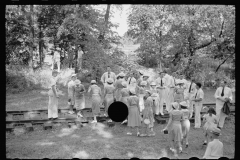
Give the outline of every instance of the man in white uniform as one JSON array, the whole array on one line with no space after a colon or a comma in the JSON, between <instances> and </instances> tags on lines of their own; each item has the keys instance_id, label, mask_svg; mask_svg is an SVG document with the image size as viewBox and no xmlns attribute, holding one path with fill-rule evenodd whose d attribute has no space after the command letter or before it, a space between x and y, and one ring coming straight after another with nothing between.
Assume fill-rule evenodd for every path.
<instances>
[{"instance_id":1,"label":"man in white uniform","mask_svg":"<svg viewBox=\"0 0 240 160\"><path fill-rule=\"evenodd\" d=\"M166 97L166 110L169 112L171 108L171 103L175 102L174 101L174 90L175 86L174 79L171 75L167 74L163 77L166 79L166 87L165 91Z\"/></svg>"},{"instance_id":2,"label":"man in white uniform","mask_svg":"<svg viewBox=\"0 0 240 160\"><path fill-rule=\"evenodd\" d=\"M232 92L230 88L226 86L227 82L225 81L221 81L220 85L222 86L218 87L216 91L214 96L216 99L216 114L218 121L218 126L219 128L223 128L224 123L225 119L227 116L226 114L222 112L222 109L225 102L229 100L230 102L232 99Z\"/></svg>"},{"instance_id":3,"label":"man in white uniform","mask_svg":"<svg viewBox=\"0 0 240 160\"><path fill-rule=\"evenodd\" d=\"M73 107L75 103L75 97L74 99L75 95L74 96L75 90L74 91L75 86L75 80L77 79L76 74L72 74L71 79L71 80L68 84L68 104L70 109L68 113L70 114L74 114L73 109Z\"/></svg>"},{"instance_id":4,"label":"man in white uniform","mask_svg":"<svg viewBox=\"0 0 240 160\"><path fill-rule=\"evenodd\" d=\"M107 68L107 72L104 73L101 78L101 81L105 87L106 83L107 85L107 80L108 78L112 78L114 81L113 85L114 83L115 85L116 77L116 76L114 72L111 72L111 69L109 65Z\"/></svg>"},{"instance_id":5,"label":"man in white uniform","mask_svg":"<svg viewBox=\"0 0 240 160\"><path fill-rule=\"evenodd\" d=\"M166 79L164 78L165 74L165 72L163 71L158 73L160 74L160 78L159 76L156 81L158 93L159 93L159 97L160 101L159 106L157 106L156 111L156 115L159 115L159 111L161 115L165 115L163 113L163 104L165 103L166 99L166 97L165 90L167 86L166 85Z\"/></svg>"},{"instance_id":6,"label":"man in white uniform","mask_svg":"<svg viewBox=\"0 0 240 160\"><path fill-rule=\"evenodd\" d=\"M196 93L196 84L194 83L194 79L195 78L191 77L188 82L186 86L186 88L185 92L187 101L189 106L190 118L192 117L193 113L193 102L192 100L194 96Z\"/></svg>"},{"instance_id":7,"label":"man in white uniform","mask_svg":"<svg viewBox=\"0 0 240 160\"><path fill-rule=\"evenodd\" d=\"M56 48L58 49L54 52L53 58L52 69L54 69L55 62L56 64L57 62L58 72L60 72L60 48Z\"/></svg>"},{"instance_id":8,"label":"man in white uniform","mask_svg":"<svg viewBox=\"0 0 240 160\"><path fill-rule=\"evenodd\" d=\"M192 100L194 102L195 108L195 127L193 128L200 128L201 126L201 118L200 113L202 109L202 102L204 97L204 93L202 89L201 88L202 84L201 86L201 83L196 83L196 88L197 90L195 95Z\"/></svg>"}]
</instances>

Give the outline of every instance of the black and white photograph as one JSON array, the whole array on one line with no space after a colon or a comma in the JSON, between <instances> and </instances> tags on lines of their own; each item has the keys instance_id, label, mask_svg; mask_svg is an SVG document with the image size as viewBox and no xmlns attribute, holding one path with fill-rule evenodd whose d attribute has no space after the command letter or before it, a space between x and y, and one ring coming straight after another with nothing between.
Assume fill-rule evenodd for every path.
<instances>
[{"instance_id":1,"label":"black and white photograph","mask_svg":"<svg viewBox=\"0 0 240 160\"><path fill-rule=\"evenodd\" d=\"M5 61L6 79L6 158L11 159L17 158L22 159L70 159L74 158L83 159L129 159L133 158L146 159L159 159L165 157L171 159L188 159L194 157L201 159L235 158L235 22L236 18L234 5L214 4L210 5L200 4L196 5L192 4L82 4L37 4L5 5L5 13L6 57Z\"/></svg>"}]
</instances>

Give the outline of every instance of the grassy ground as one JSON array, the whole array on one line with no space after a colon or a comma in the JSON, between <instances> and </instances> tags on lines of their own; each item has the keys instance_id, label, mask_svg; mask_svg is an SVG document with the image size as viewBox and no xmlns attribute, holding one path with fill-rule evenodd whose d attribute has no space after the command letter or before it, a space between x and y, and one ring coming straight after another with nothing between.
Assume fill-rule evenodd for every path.
<instances>
[{"instance_id":1,"label":"grassy ground","mask_svg":"<svg viewBox=\"0 0 240 160\"><path fill-rule=\"evenodd\" d=\"M154 131L157 133L155 137L138 137L135 135L129 136L125 133L130 130L130 129L123 125L117 124L112 128L108 128L105 124L99 123L96 126L92 124L87 125L81 128L74 127L69 129L67 126L57 126L50 130L42 130L40 126L35 127L35 131L30 133L15 135L7 133L6 138L6 154L7 158L17 158L28 159L32 158L36 159L45 158L56 159L61 158L65 159L76 158L85 158L92 159L108 157L112 159L114 158L125 159L135 157L143 159L156 159L164 157L174 158L172 153L169 150L168 135L165 135L159 131L166 125L155 125ZM195 157L201 158L204 154L206 148L201 145L203 142L203 135L201 130L190 129L189 148L183 148L184 153L178 155L180 159ZM235 130L235 126L232 121L227 121L223 130L222 135L220 138L224 145L224 156L230 158L234 158L234 146L235 138L234 134ZM136 131L132 132L136 134Z\"/></svg>"},{"instance_id":2,"label":"grassy ground","mask_svg":"<svg viewBox=\"0 0 240 160\"><path fill-rule=\"evenodd\" d=\"M102 158L106 157L111 158L127 158L136 157L144 159L153 159L163 157L173 158L173 154L169 150L169 144L167 138L168 136L160 132L166 124L162 125L156 124L154 128L156 135L155 137L136 137L136 135L130 136L125 134L130 130L126 126L118 124L113 128L109 128L104 124L98 122L97 126L90 124L80 128L74 128L70 129L66 126L56 126L51 130L43 130L41 125L34 128L34 132L25 134L17 134L21 132L15 132L15 134L6 133L6 154L7 158L21 158L25 159L36 158L49 158L53 159L58 158L62 158L66 159L73 158ZM46 95L46 91L38 90L19 94L7 95L6 100L7 100L6 107L7 110L45 109L47 109L48 100L48 96ZM183 150L187 153L180 154L178 158L186 158L197 157L201 158L204 154L206 148L201 145L204 139L202 130L197 130L191 129L189 143L189 148ZM224 145L224 156L230 158L234 158L235 146L234 148L235 138L235 117L232 117L230 121L226 121L225 126L222 131L222 135L220 138ZM67 108L67 99L66 88L60 88L66 94L59 99L59 108ZM213 90L205 90L205 103L214 102L213 95L215 91ZM87 96L87 108L91 105Z\"/></svg>"}]
</instances>

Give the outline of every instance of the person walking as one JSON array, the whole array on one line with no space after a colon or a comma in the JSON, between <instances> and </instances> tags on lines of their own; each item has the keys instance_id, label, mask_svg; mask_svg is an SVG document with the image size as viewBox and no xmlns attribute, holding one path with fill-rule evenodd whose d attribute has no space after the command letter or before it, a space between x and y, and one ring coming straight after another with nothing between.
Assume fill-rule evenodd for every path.
<instances>
[{"instance_id":1,"label":"person walking","mask_svg":"<svg viewBox=\"0 0 240 160\"><path fill-rule=\"evenodd\" d=\"M183 142L185 139L186 143L186 148L188 147L189 143L188 144L188 139L190 128L190 123L189 119L190 117L190 113L188 109L188 105L187 102L183 101L181 102L180 103L180 107L181 111L183 114L183 118L181 123L182 127L182 131L183 135L182 144L183 146Z\"/></svg>"},{"instance_id":2,"label":"person walking","mask_svg":"<svg viewBox=\"0 0 240 160\"><path fill-rule=\"evenodd\" d=\"M202 89L201 88L202 84L201 86L201 83L197 82L199 83L196 83L196 93L192 100L194 102L195 108L195 127L193 128L197 129L195 128L200 128L201 124L201 117L200 113L202 109L202 105L203 106L202 102L204 98L204 93Z\"/></svg>"},{"instance_id":3,"label":"person walking","mask_svg":"<svg viewBox=\"0 0 240 160\"><path fill-rule=\"evenodd\" d=\"M91 85L88 90L88 94L89 92L92 96L91 101L92 99L92 112L94 116L94 121L93 119L92 123L97 123L97 119L96 118L98 114L99 116L100 112L100 107L102 102L101 97L102 93L101 92L101 88L98 86L97 85L95 80L92 80L91 83Z\"/></svg>"},{"instance_id":4,"label":"person walking","mask_svg":"<svg viewBox=\"0 0 240 160\"><path fill-rule=\"evenodd\" d=\"M83 115L82 111L85 107L85 99L84 92L86 92L84 85L82 85L80 80L77 79L75 82L75 90L74 88L75 94L74 93L75 101L75 107L77 112L77 116L82 118L83 117L82 113Z\"/></svg>"},{"instance_id":5,"label":"person walking","mask_svg":"<svg viewBox=\"0 0 240 160\"><path fill-rule=\"evenodd\" d=\"M132 128L136 127L137 131L137 136L140 136L139 129L139 128L141 125L140 109L139 104L139 99L136 95L136 93L135 89L131 88L133 89L130 89L130 98L129 96L127 100L128 102L128 108L129 112L128 117L128 122L127 126L131 128ZM129 132L126 134L131 135L132 135L132 132Z\"/></svg>"},{"instance_id":6,"label":"person walking","mask_svg":"<svg viewBox=\"0 0 240 160\"><path fill-rule=\"evenodd\" d=\"M109 65L107 68L107 72L104 73L101 78L101 82L102 82L104 86L106 85L107 81L108 78L112 78L113 79L113 83L115 83L116 79L116 76L114 72L111 72L111 69Z\"/></svg>"},{"instance_id":7,"label":"person walking","mask_svg":"<svg viewBox=\"0 0 240 160\"><path fill-rule=\"evenodd\" d=\"M218 121L218 126L221 130L223 128L225 119L227 116L226 114L222 112L222 109L225 102L233 100L232 99L232 92L230 88L226 86L227 82L224 80L220 82L220 87L218 87L216 91L214 96L216 100L216 114Z\"/></svg>"},{"instance_id":8,"label":"person walking","mask_svg":"<svg viewBox=\"0 0 240 160\"><path fill-rule=\"evenodd\" d=\"M169 135L170 139L170 143L171 145L170 150L176 154L178 149L179 152L182 152L182 148L181 143L183 137L182 132L181 120L183 119L183 114L179 109L179 104L177 102L173 102L172 105L173 110L169 113L170 117L167 126L161 131L164 132L166 130L168 130Z\"/></svg>"},{"instance_id":9,"label":"person walking","mask_svg":"<svg viewBox=\"0 0 240 160\"><path fill-rule=\"evenodd\" d=\"M75 90L74 92L75 85L75 81L77 78L76 79L76 74L72 74L71 79L71 80L68 84L68 104L70 109L68 113L70 114L74 114L73 109L74 104L75 102L75 97L74 99L75 95L74 97Z\"/></svg>"},{"instance_id":10,"label":"person walking","mask_svg":"<svg viewBox=\"0 0 240 160\"><path fill-rule=\"evenodd\" d=\"M50 85L48 93L49 97L48 110L48 118L51 120L57 119L58 117L58 99L59 97L57 83L57 78L58 72L55 70L52 71L52 75L53 77L51 79Z\"/></svg>"}]
</instances>

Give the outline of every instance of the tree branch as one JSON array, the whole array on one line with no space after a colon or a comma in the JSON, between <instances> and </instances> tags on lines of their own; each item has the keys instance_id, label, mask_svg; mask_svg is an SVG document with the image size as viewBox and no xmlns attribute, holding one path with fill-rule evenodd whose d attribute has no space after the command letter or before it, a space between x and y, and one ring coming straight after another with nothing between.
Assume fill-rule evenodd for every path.
<instances>
[{"instance_id":1,"label":"tree branch","mask_svg":"<svg viewBox=\"0 0 240 160\"><path fill-rule=\"evenodd\" d=\"M229 58L233 55L235 54L233 53L229 55L217 68L215 72L216 73L219 69L221 66L222 65L226 62L228 58Z\"/></svg>"},{"instance_id":2,"label":"tree branch","mask_svg":"<svg viewBox=\"0 0 240 160\"><path fill-rule=\"evenodd\" d=\"M217 40L215 38L209 42L205 43L202 44L194 48L194 50L196 50L209 46L211 44L213 44L211 43Z\"/></svg>"}]
</instances>

